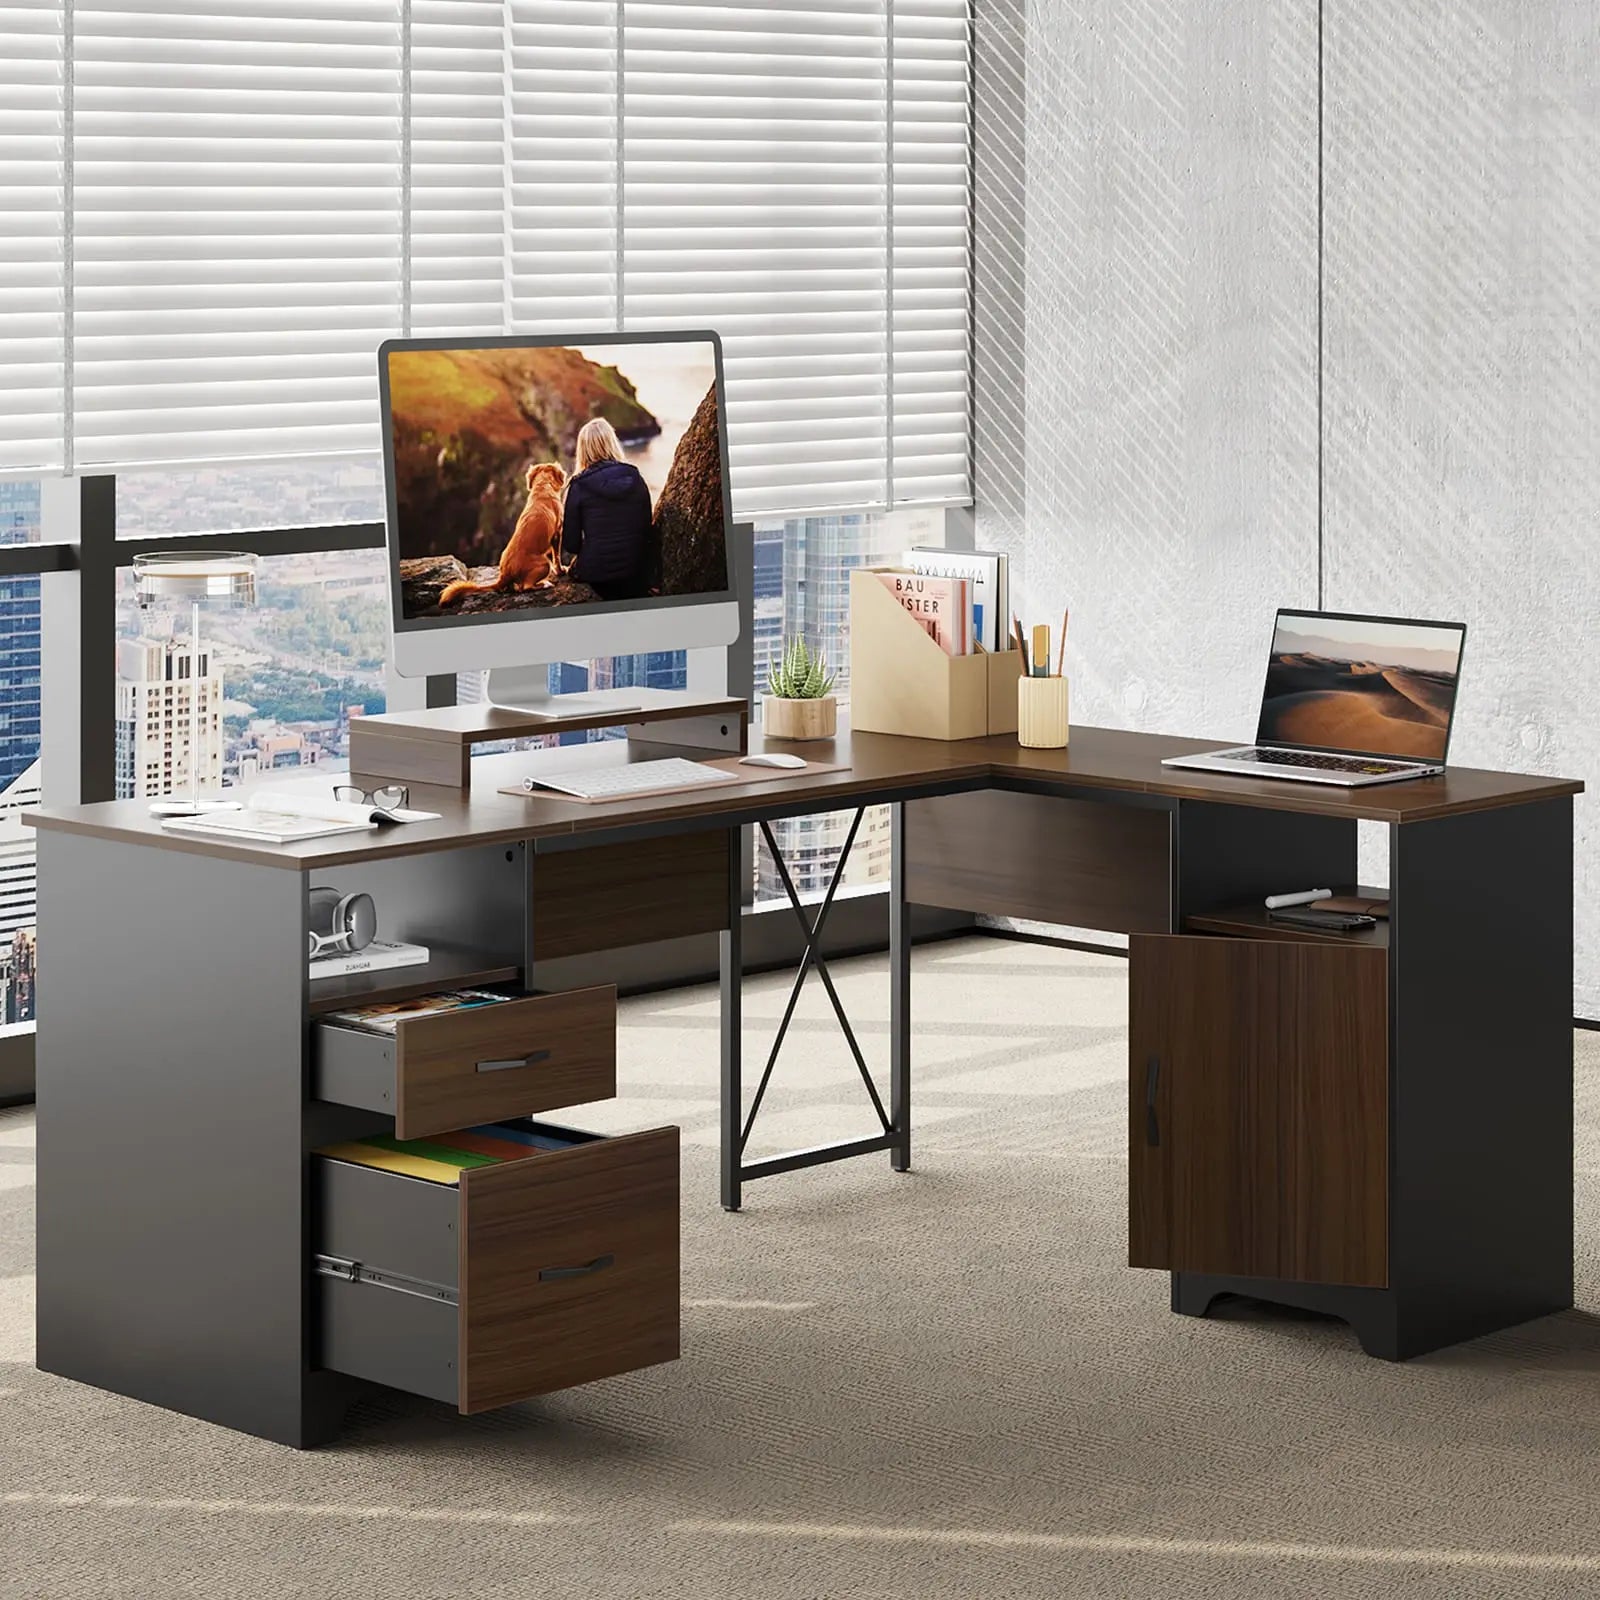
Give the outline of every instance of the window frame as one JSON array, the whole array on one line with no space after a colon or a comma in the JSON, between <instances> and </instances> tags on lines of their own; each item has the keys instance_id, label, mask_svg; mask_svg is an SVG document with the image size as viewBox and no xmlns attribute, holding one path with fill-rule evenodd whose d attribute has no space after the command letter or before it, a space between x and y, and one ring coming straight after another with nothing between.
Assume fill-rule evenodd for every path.
<instances>
[{"instance_id":1,"label":"window frame","mask_svg":"<svg viewBox=\"0 0 1600 1600\"><path fill-rule=\"evenodd\" d=\"M138 554L182 544L190 550L242 550L267 557L383 548L387 537L384 522L364 522L118 539L116 525L116 474L41 480L55 491L44 496L41 542L0 547L0 576L33 575L41 577L41 755L45 802L51 806L113 800L116 781L116 579ZM871 885L840 892L835 919L839 952L879 948L887 934L885 893ZM752 970L797 960L803 944L786 900L755 903L753 891L745 913L762 931L751 949ZM632 987L670 987L715 977L703 958L674 951L661 956L630 954L616 959L617 976ZM32 1100L35 1081L35 1030L28 1026L0 1036L0 1107ZM748 612L740 643L729 650L729 677L748 681L754 698L752 625ZM971 544L972 517L966 506L943 508L945 543L952 548ZM426 680L426 703L432 707L455 703L455 678L441 675ZM752 573L744 569L737 575L742 606L753 608ZM840 516L833 508L794 515ZM862 514L883 514L882 508L862 507ZM954 927L972 919L944 918Z\"/></svg>"}]
</instances>

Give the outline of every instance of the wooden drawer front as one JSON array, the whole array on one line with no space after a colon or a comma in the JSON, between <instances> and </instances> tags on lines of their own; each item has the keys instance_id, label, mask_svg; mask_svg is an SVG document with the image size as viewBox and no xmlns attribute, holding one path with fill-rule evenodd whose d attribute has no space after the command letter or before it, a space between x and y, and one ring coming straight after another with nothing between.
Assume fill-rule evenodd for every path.
<instances>
[{"instance_id":1,"label":"wooden drawer front","mask_svg":"<svg viewBox=\"0 0 1600 1600\"><path fill-rule=\"evenodd\" d=\"M1197 936L1141 936L1130 941L1130 1264L1183 1272L1379 1287L1388 1283L1388 1049L1387 952L1381 949Z\"/></svg>"},{"instance_id":2,"label":"wooden drawer front","mask_svg":"<svg viewBox=\"0 0 1600 1600\"><path fill-rule=\"evenodd\" d=\"M602 1141L535 1160L470 1171L462 1178L461 1409L468 1413L676 1358L679 1353L679 1132L674 1127Z\"/></svg>"},{"instance_id":3,"label":"wooden drawer front","mask_svg":"<svg viewBox=\"0 0 1600 1600\"><path fill-rule=\"evenodd\" d=\"M414 1139L512 1116L611 1098L616 1093L616 990L610 985L518 999L491 1006L402 1020L393 1037L329 1023L317 1024L314 1041L313 1090L318 1098L393 1114L397 1139Z\"/></svg>"},{"instance_id":4,"label":"wooden drawer front","mask_svg":"<svg viewBox=\"0 0 1600 1600\"><path fill-rule=\"evenodd\" d=\"M1165 811L1112 803L987 790L906 803L907 893L912 903L1115 932L1165 932L1170 926L1170 821Z\"/></svg>"},{"instance_id":5,"label":"wooden drawer front","mask_svg":"<svg viewBox=\"0 0 1600 1600\"><path fill-rule=\"evenodd\" d=\"M719 931L728 923L728 841L725 829L680 836L536 854L532 864L533 950L535 960L546 961L588 952Z\"/></svg>"},{"instance_id":6,"label":"wooden drawer front","mask_svg":"<svg viewBox=\"0 0 1600 1600\"><path fill-rule=\"evenodd\" d=\"M571 1147L464 1173L454 1187L324 1157L315 1161L317 1253L332 1261L360 1263L361 1279L319 1273L315 1277L319 1360L327 1368L454 1403L464 1412L480 1411L674 1358L679 1354L679 1139L676 1127L608 1139L519 1121L511 1125L570 1136Z\"/></svg>"}]
</instances>

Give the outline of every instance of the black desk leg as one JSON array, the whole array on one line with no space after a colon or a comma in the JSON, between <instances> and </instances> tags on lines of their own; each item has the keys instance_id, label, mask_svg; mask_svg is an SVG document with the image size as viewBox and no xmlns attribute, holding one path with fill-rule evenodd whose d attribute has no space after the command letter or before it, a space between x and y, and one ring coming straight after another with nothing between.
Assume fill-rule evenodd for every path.
<instances>
[{"instance_id":1,"label":"black desk leg","mask_svg":"<svg viewBox=\"0 0 1600 1600\"><path fill-rule=\"evenodd\" d=\"M722 1207L729 1211L739 1211L742 1201L741 1169L742 1165L742 919L744 900L742 829L728 828L728 892L727 925L719 937L720 996L721 1092L720 1183Z\"/></svg>"},{"instance_id":2,"label":"black desk leg","mask_svg":"<svg viewBox=\"0 0 1600 1600\"><path fill-rule=\"evenodd\" d=\"M894 1171L905 1172L911 1168L911 1029L910 1018L911 944L906 887L906 820L904 803L891 806L891 879L889 908L890 1020L890 1125L895 1140L891 1147L891 1164Z\"/></svg>"},{"instance_id":3,"label":"black desk leg","mask_svg":"<svg viewBox=\"0 0 1600 1600\"><path fill-rule=\"evenodd\" d=\"M740 989L742 958L737 924L742 881L730 890L729 930L722 935L721 957L722 1065L721 1168L722 1205L729 1211L739 1210L744 1182L877 1152L896 1152L895 1165L902 1169L909 1159L908 1120L892 1125L822 950L825 932L865 810L857 809L824 896L810 910L802 900L770 827L764 820L758 826L804 939L804 949L766 1062L757 1082L747 1111L742 1104ZM859 1138L748 1161L743 1158L807 977L815 970L859 1073L881 1132ZM905 1078L909 1071L907 1040L909 981L895 991L893 1035L900 1040L895 1093L905 1104ZM909 938L902 894L893 933L897 969L909 976Z\"/></svg>"}]
</instances>

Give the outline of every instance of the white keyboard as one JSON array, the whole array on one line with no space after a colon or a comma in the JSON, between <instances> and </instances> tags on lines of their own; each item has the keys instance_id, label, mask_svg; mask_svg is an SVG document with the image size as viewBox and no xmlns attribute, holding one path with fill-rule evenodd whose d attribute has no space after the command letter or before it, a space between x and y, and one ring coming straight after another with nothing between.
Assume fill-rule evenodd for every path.
<instances>
[{"instance_id":1,"label":"white keyboard","mask_svg":"<svg viewBox=\"0 0 1600 1600\"><path fill-rule=\"evenodd\" d=\"M524 787L531 792L545 790L587 801L606 801L640 795L739 782L738 777L720 769L682 758L666 758L638 762L581 773L557 774L541 778L524 778Z\"/></svg>"}]
</instances>

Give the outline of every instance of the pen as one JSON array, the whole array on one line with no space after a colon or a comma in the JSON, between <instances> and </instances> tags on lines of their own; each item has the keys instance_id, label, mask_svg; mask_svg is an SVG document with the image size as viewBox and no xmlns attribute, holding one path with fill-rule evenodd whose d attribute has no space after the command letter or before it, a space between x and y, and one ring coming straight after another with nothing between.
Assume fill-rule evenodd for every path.
<instances>
[{"instance_id":1,"label":"pen","mask_svg":"<svg viewBox=\"0 0 1600 1600\"><path fill-rule=\"evenodd\" d=\"M1265 900L1265 908L1273 910L1308 904L1331 898L1332 889L1320 888L1300 892L1286 893L1267 896Z\"/></svg>"}]
</instances>

